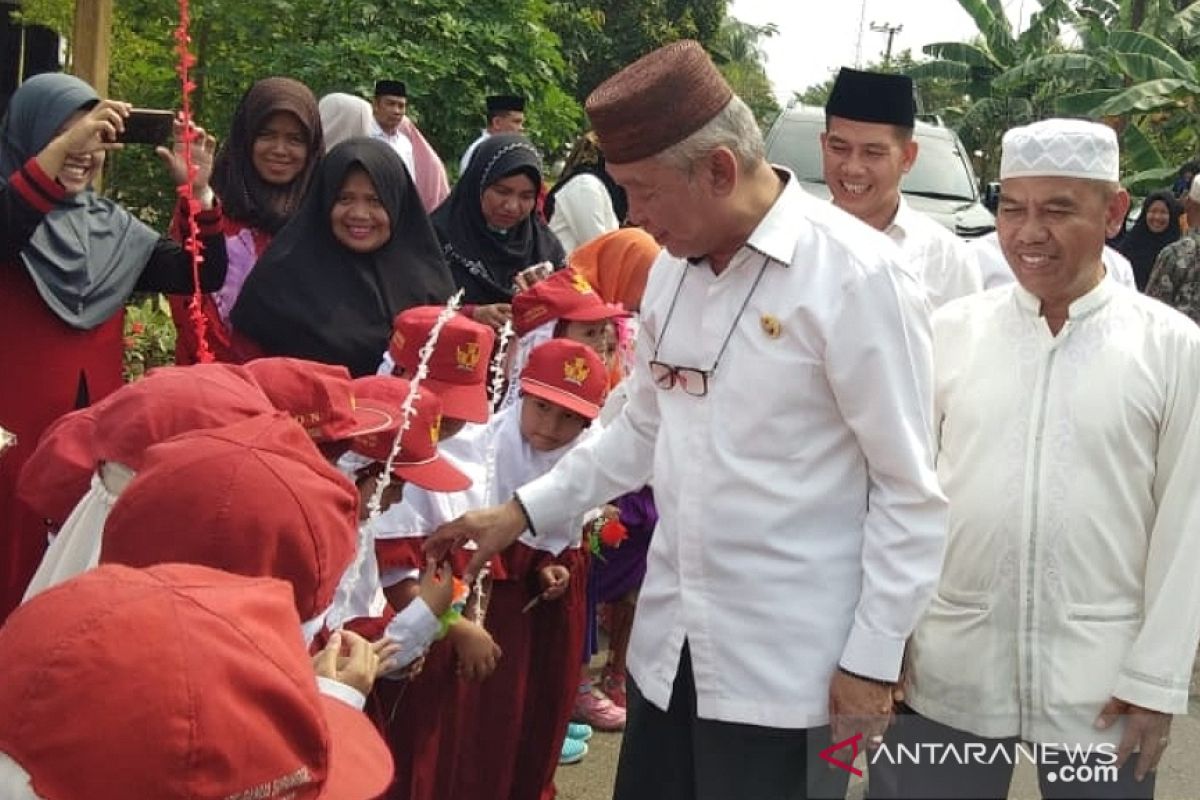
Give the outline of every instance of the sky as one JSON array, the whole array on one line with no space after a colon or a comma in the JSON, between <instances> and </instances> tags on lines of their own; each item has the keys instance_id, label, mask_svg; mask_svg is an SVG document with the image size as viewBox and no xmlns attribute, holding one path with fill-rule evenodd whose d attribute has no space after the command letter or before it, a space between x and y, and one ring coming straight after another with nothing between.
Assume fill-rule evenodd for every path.
<instances>
[{"instance_id":1,"label":"sky","mask_svg":"<svg viewBox=\"0 0 1200 800\"><path fill-rule=\"evenodd\" d=\"M775 21L779 34L764 41L763 48L767 56L767 71L780 102L785 105L794 91L799 92L830 77L841 66L854 66L861 18L862 26L861 53L863 65L881 60L887 43L887 34L871 31L871 24L903 27L894 36L893 54L911 48L914 57L920 58L922 45L944 41L966 41L978 33L974 22L956 0L732 0L726 13L742 21L759 25ZM1026 17L1041 6L1037 0L1005 0L1005 7L1014 23L1020 13Z\"/></svg>"}]
</instances>

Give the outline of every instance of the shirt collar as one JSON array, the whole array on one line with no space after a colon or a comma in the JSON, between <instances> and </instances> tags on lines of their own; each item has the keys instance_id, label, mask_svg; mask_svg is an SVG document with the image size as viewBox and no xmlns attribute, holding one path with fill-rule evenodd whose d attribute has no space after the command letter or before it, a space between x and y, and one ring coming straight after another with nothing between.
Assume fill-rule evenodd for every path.
<instances>
[{"instance_id":1,"label":"shirt collar","mask_svg":"<svg viewBox=\"0 0 1200 800\"><path fill-rule=\"evenodd\" d=\"M1068 319L1077 321L1103 306L1112 296L1116 282L1113 276L1106 274L1096 287L1072 302L1068 308ZM1015 296L1020 306L1026 311L1034 315L1040 315L1042 302L1038 297L1027 290L1018 282L1014 282Z\"/></svg>"},{"instance_id":2,"label":"shirt collar","mask_svg":"<svg viewBox=\"0 0 1200 800\"><path fill-rule=\"evenodd\" d=\"M791 171L775 166L774 171L785 183L780 195L749 236L745 246L768 257L784 266L790 266L796 249L800 233L796 220L807 216L801 207L805 197Z\"/></svg>"},{"instance_id":3,"label":"shirt collar","mask_svg":"<svg viewBox=\"0 0 1200 800\"><path fill-rule=\"evenodd\" d=\"M914 213L901 194L894 217L884 231L889 237L898 242L902 242L912 230Z\"/></svg>"}]
</instances>

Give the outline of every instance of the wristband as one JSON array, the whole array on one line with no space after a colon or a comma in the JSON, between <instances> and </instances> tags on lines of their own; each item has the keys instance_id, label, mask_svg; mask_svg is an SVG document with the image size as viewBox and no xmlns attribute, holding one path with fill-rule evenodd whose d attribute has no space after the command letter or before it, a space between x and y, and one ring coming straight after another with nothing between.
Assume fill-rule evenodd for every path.
<instances>
[{"instance_id":1,"label":"wristband","mask_svg":"<svg viewBox=\"0 0 1200 800\"><path fill-rule=\"evenodd\" d=\"M435 641L439 641L445 638L451 626L462 619L461 612L459 608L452 606L438 618L439 625L439 629L435 637Z\"/></svg>"}]
</instances>

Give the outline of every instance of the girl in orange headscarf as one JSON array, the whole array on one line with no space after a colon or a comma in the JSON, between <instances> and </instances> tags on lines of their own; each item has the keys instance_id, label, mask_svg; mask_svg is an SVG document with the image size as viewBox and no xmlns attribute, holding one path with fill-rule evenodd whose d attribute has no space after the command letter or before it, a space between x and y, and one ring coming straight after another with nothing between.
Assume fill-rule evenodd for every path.
<instances>
[{"instance_id":1,"label":"girl in orange headscarf","mask_svg":"<svg viewBox=\"0 0 1200 800\"><path fill-rule=\"evenodd\" d=\"M584 668L575 706L575 719L604 728L606 700L624 709L625 703L625 659L637 593L644 575L650 536L657 521L657 514L650 486L612 501L618 516L629 536L618 546L601 545L601 558L592 560L588 583L589 599L589 636L583 656ZM638 313L650 270L661 249L651 236L639 228L623 228L599 236L573 251L569 258L570 266L582 273L604 301L621 304L628 311ZM632 364L636 325L636 317L615 319L618 340L617 355L610 376L614 399L622 394L622 387L616 386ZM591 657L597 650L595 615L599 604L607 604L610 649L599 686L592 686L588 669ZM604 419L619 410L621 402L608 402L601 414Z\"/></svg>"},{"instance_id":2,"label":"girl in orange headscarf","mask_svg":"<svg viewBox=\"0 0 1200 800\"><path fill-rule=\"evenodd\" d=\"M652 237L641 228L623 228L600 235L573 251L568 258L571 267L583 274L599 296L606 302L621 304L625 310L637 314L650 270L661 249ZM610 388L615 387L631 366L633 344L636 337L636 323L629 319L617 320L617 356L610 370Z\"/></svg>"}]
</instances>

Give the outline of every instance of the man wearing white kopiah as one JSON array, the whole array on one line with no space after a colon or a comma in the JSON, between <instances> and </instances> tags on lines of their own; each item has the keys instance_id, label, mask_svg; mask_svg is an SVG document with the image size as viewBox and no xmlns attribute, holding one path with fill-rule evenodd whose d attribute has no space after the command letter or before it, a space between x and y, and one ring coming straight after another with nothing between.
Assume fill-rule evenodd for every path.
<instances>
[{"instance_id":1,"label":"man wearing white kopiah","mask_svg":"<svg viewBox=\"0 0 1200 800\"><path fill-rule=\"evenodd\" d=\"M871 797L1007 797L1012 762L1001 758L963 764L961 758L894 765L900 744L947 743L1013 752L1019 741L1049 749L1039 768L1044 797L1152 798L1155 768L1167 745L1172 715L1187 712L1190 675L1200 636L1200 535L1200 415L1200 329L1178 312L1104 277L1101 254L1105 239L1123 221L1129 200L1118 181L1118 145L1110 127L1082 121L1053 119L1010 130L1003 139L998 227L1001 245L1018 282L948 304L934 315L938 476L951 504L947 554L937 593L910 641L903 693L913 713L901 715L871 766ZM1092 749L1087 771L1062 771L1067 748Z\"/></svg>"},{"instance_id":2,"label":"man wearing white kopiah","mask_svg":"<svg viewBox=\"0 0 1200 800\"><path fill-rule=\"evenodd\" d=\"M817 753L845 737L880 738L888 721L903 648L936 583L945 527L945 501L936 483L931 451L932 359L925 292L887 237L801 190L791 172L770 166L754 116L696 42L676 42L642 58L605 82L588 98L587 111L613 177L629 194L631 221L651 233L666 249L650 272L627 403L612 424L502 506L474 511L438 530L431 549L469 537L479 542L476 565L529 529L541 540L581 510L642 486L652 474L661 519L652 542L629 649L629 706L614 795L617 800L786 800L844 796L847 774L821 761Z\"/></svg>"}]
</instances>

